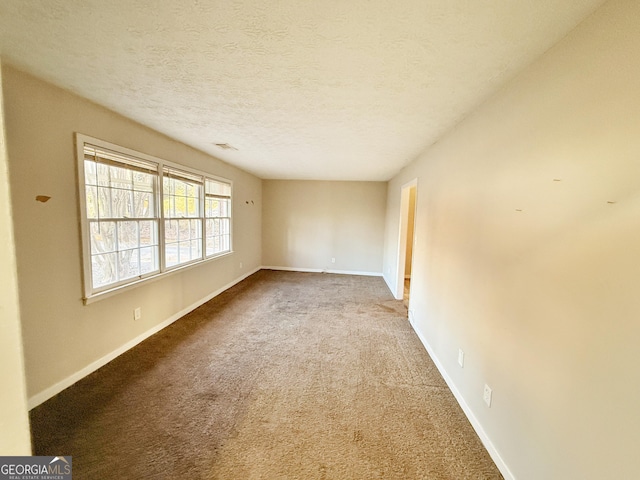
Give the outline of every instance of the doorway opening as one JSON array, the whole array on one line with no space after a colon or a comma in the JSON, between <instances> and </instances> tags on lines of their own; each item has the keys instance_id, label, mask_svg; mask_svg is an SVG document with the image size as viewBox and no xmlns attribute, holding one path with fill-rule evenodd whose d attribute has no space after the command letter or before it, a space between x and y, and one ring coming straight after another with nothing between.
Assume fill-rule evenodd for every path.
<instances>
[{"instance_id":1,"label":"doorway opening","mask_svg":"<svg viewBox=\"0 0 640 480\"><path fill-rule=\"evenodd\" d=\"M402 299L406 307L409 308L410 299L412 270L414 254L415 237L415 221L417 190L417 178L402 186L401 195L400 228L400 235L398 249L398 266L397 279L396 298Z\"/></svg>"}]
</instances>

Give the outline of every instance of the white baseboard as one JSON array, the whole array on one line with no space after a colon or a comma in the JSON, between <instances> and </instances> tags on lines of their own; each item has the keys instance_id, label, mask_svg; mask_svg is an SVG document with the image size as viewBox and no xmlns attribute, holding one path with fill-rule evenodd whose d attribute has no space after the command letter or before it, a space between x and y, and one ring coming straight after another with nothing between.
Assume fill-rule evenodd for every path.
<instances>
[{"instance_id":1,"label":"white baseboard","mask_svg":"<svg viewBox=\"0 0 640 480\"><path fill-rule=\"evenodd\" d=\"M165 328L188 313L230 288L261 269L261 267L258 267L231 282L185 308L120 347L59 382L34 395L28 399L28 408L31 410L95 371L159 331Z\"/></svg>"},{"instance_id":2,"label":"white baseboard","mask_svg":"<svg viewBox=\"0 0 640 480\"><path fill-rule=\"evenodd\" d=\"M432 359L437 368L479 437L481 441L496 465L506 480L516 480L516 478L510 470L485 431L479 421L446 371L432 348L426 339L415 325L412 312L409 313L409 321L412 327Z\"/></svg>"},{"instance_id":3,"label":"white baseboard","mask_svg":"<svg viewBox=\"0 0 640 480\"><path fill-rule=\"evenodd\" d=\"M349 275L372 276L382 276L382 272L375 272L353 271L343 270L321 269L302 268L294 267L268 266L263 266L262 269L299 272L322 273L340 274Z\"/></svg>"}]
</instances>

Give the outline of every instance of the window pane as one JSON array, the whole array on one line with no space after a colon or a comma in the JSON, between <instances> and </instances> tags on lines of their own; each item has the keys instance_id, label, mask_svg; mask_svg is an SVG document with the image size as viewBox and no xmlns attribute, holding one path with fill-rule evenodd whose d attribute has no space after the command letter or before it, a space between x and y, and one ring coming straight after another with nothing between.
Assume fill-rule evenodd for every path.
<instances>
[{"instance_id":1,"label":"window pane","mask_svg":"<svg viewBox=\"0 0 640 480\"><path fill-rule=\"evenodd\" d=\"M133 200L132 191L128 190L112 189L111 193L112 199L112 210L111 214L113 218L133 218Z\"/></svg>"},{"instance_id":2,"label":"window pane","mask_svg":"<svg viewBox=\"0 0 640 480\"><path fill-rule=\"evenodd\" d=\"M165 262L167 267L171 267L179 264L179 260L178 255L179 245L176 243L167 243L165 246Z\"/></svg>"},{"instance_id":3,"label":"window pane","mask_svg":"<svg viewBox=\"0 0 640 480\"><path fill-rule=\"evenodd\" d=\"M163 201L164 205L164 215L166 218L170 218L175 217L175 198L172 196L166 196L166 194Z\"/></svg>"},{"instance_id":4,"label":"window pane","mask_svg":"<svg viewBox=\"0 0 640 480\"><path fill-rule=\"evenodd\" d=\"M158 247L146 247L140 249L140 273L144 275L158 270Z\"/></svg>"},{"instance_id":5,"label":"window pane","mask_svg":"<svg viewBox=\"0 0 640 480\"><path fill-rule=\"evenodd\" d=\"M178 230L179 232L178 224L178 220L165 220L165 238L166 242L176 242L178 239Z\"/></svg>"},{"instance_id":6,"label":"window pane","mask_svg":"<svg viewBox=\"0 0 640 480\"><path fill-rule=\"evenodd\" d=\"M181 241L185 241L190 239L190 225L189 220L179 220L179 240Z\"/></svg>"},{"instance_id":7,"label":"window pane","mask_svg":"<svg viewBox=\"0 0 640 480\"><path fill-rule=\"evenodd\" d=\"M109 169L110 178L111 182L110 185L115 188L130 189L132 188L132 171L121 167L110 166Z\"/></svg>"},{"instance_id":8,"label":"window pane","mask_svg":"<svg viewBox=\"0 0 640 480\"><path fill-rule=\"evenodd\" d=\"M108 254L101 254L92 256L92 282L93 288L97 288L117 282L116 269L117 253L110 253Z\"/></svg>"},{"instance_id":9,"label":"window pane","mask_svg":"<svg viewBox=\"0 0 640 480\"><path fill-rule=\"evenodd\" d=\"M153 187L154 175L142 172L134 171L133 174L133 186L134 190L139 191L153 193Z\"/></svg>"},{"instance_id":10,"label":"window pane","mask_svg":"<svg viewBox=\"0 0 640 480\"><path fill-rule=\"evenodd\" d=\"M102 187L98 187L98 218L111 218L111 192L109 188Z\"/></svg>"},{"instance_id":11,"label":"window pane","mask_svg":"<svg viewBox=\"0 0 640 480\"><path fill-rule=\"evenodd\" d=\"M171 197L175 205L174 209L173 216L181 218L187 216L187 204L186 197L182 196Z\"/></svg>"},{"instance_id":12,"label":"window pane","mask_svg":"<svg viewBox=\"0 0 640 480\"><path fill-rule=\"evenodd\" d=\"M84 161L85 181L85 185L90 185L94 186L97 185L96 165L94 161Z\"/></svg>"},{"instance_id":13,"label":"window pane","mask_svg":"<svg viewBox=\"0 0 640 480\"><path fill-rule=\"evenodd\" d=\"M172 194L173 192L173 184L170 178L164 176L163 181L163 190L165 195Z\"/></svg>"},{"instance_id":14,"label":"window pane","mask_svg":"<svg viewBox=\"0 0 640 480\"><path fill-rule=\"evenodd\" d=\"M192 217L200 216L199 215L199 202L197 198L188 198L187 203L187 216Z\"/></svg>"},{"instance_id":15,"label":"window pane","mask_svg":"<svg viewBox=\"0 0 640 480\"><path fill-rule=\"evenodd\" d=\"M184 196L186 195L186 191L184 183L182 181L175 179L171 179L173 191L172 194L176 195L177 196Z\"/></svg>"},{"instance_id":16,"label":"window pane","mask_svg":"<svg viewBox=\"0 0 640 480\"><path fill-rule=\"evenodd\" d=\"M139 247L138 230L138 223L135 221L126 221L122 222L118 222L118 250L125 250Z\"/></svg>"},{"instance_id":17,"label":"window pane","mask_svg":"<svg viewBox=\"0 0 640 480\"><path fill-rule=\"evenodd\" d=\"M110 182L109 167L106 165L100 163L96 164L97 176L98 185L103 186L109 186Z\"/></svg>"},{"instance_id":18,"label":"window pane","mask_svg":"<svg viewBox=\"0 0 640 480\"><path fill-rule=\"evenodd\" d=\"M144 192L133 192L133 200L134 208L133 217L140 218L151 217L155 216L154 197L152 193Z\"/></svg>"},{"instance_id":19,"label":"window pane","mask_svg":"<svg viewBox=\"0 0 640 480\"><path fill-rule=\"evenodd\" d=\"M115 222L90 222L91 246L91 254L112 252L115 251Z\"/></svg>"},{"instance_id":20,"label":"window pane","mask_svg":"<svg viewBox=\"0 0 640 480\"><path fill-rule=\"evenodd\" d=\"M212 216L218 217L221 216L221 204L222 202L218 199L214 199L212 203L213 205L212 212Z\"/></svg>"},{"instance_id":21,"label":"window pane","mask_svg":"<svg viewBox=\"0 0 640 480\"><path fill-rule=\"evenodd\" d=\"M198 240L191 240L191 259L195 260L202 257L202 244L201 240L197 239Z\"/></svg>"},{"instance_id":22,"label":"window pane","mask_svg":"<svg viewBox=\"0 0 640 480\"><path fill-rule=\"evenodd\" d=\"M86 212L87 218L92 219L98 218L98 191L97 187L87 186L85 190L85 194Z\"/></svg>"},{"instance_id":23,"label":"window pane","mask_svg":"<svg viewBox=\"0 0 640 480\"><path fill-rule=\"evenodd\" d=\"M118 256L118 274L119 280L124 280L130 278L135 277L140 275L139 262L139 249L134 249L132 250L119 251Z\"/></svg>"},{"instance_id":24,"label":"window pane","mask_svg":"<svg viewBox=\"0 0 640 480\"><path fill-rule=\"evenodd\" d=\"M191 220L190 221L190 238L193 239L197 239L202 238L202 229L201 224L202 226L201 220L197 219L193 219Z\"/></svg>"},{"instance_id":25,"label":"window pane","mask_svg":"<svg viewBox=\"0 0 640 480\"><path fill-rule=\"evenodd\" d=\"M141 221L139 224L140 246L152 246L158 244L156 232L157 232L157 221Z\"/></svg>"},{"instance_id":26,"label":"window pane","mask_svg":"<svg viewBox=\"0 0 640 480\"><path fill-rule=\"evenodd\" d=\"M179 243L179 261L180 263L184 263L188 262L192 259L189 242Z\"/></svg>"}]
</instances>

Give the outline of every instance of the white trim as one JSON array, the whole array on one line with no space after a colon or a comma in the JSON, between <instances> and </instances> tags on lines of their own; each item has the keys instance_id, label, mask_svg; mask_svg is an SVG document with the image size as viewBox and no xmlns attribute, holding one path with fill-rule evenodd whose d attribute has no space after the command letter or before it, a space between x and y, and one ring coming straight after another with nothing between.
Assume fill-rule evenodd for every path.
<instances>
[{"instance_id":1,"label":"white trim","mask_svg":"<svg viewBox=\"0 0 640 480\"><path fill-rule=\"evenodd\" d=\"M325 270L319 269L301 268L274 266L262 266L262 269L273 270L285 271L300 272L317 273L321 273Z\"/></svg>"},{"instance_id":2,"label":"white trim","mask_svg":"<svg viewBox=\"0 0 640 480\"><path fill-rule=\"evenodd\" d=\"M481 424L448 374L430 345L419 329L417 329L414 323L413 313L410 309L409 314L409 322L433 361L451 391L486 449L503 476L507 480L516 480L516 478L509 468L493 443L483 428Z\"/></svg>"},{"instance_id":3,"label":"white trim","mask_svg":"<svg viewBox=\"0 0 640 480\"><path fill-rule=\"evenodd\" d=\"M392 291L394 297L398 300L402 300L404 296L404 284L408 229L408 224L410 197L411 188L416 188L416 201L417 197L418 180L417 177L402 185L400 191L400 204L398 234L398 247L396 257L396 284ZM415 227L415 219L417 215L414 209L414 229Z\"/></svg>"},{"instance_id":4,"label":"white trim","mask_svg":"<svg viewBox=\"0 0 640 480\"><path fill-rule=\"evenodd\" d=\"M34 395L28 399L28 408L31 410L100 368L146 339L165 328L193 310L260 270L262 267L258 267L231 282L190 305L118 348L59 382Z\"/></svg>"},{"instance_id":5,"label":"white trim","mask_svg":"<svg viewBox=\"0 0 640 480\"><path fill-rule=\"evenodd\" d=\"M380 272L374 272L356 271L342 270L320 269L293 267L269 266L262 266L262 269L285 271L299 272L318 273L326 273L347 275L374 276L381 277L384 275Z\"/></svg>"}]
</instances>

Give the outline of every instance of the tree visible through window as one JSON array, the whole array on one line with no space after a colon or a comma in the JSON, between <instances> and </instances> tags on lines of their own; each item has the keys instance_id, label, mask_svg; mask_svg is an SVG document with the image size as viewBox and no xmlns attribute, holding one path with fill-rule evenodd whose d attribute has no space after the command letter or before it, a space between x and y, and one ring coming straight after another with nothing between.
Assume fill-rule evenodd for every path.
<instances>
[{"instance_id":1,"label":"tree visible through window","mask_svg":"<svg viewBox=\"0 0 640 480\"><path fill-rule=\"evenodd\" d=\"M166 266L171 267L202 259L203 222L200 201L202 197L202 186L203 178L189 173L170 168L165 168L163 174L163 195L165 226L165 258Z\"/></svg>"},{"instance_id":2,"label":"tree visible through window","mask_svg":"<svg viewBox=\"0 0 640 480\"><path fill-rule=\"evenodd\" d=\"M85 146L84 159L86 214L89 224L92 288L97 289L109 285L116 285L132 278L139 277L159 271L158 238L158 217L155 199L157 186L157 165L132 161L109 152L97 150L95 147Z\"/></svg>"},{"instance_id":3,"label":"tree visible through window","mask_svg":"<svg viewBox=\"0 0 640 480\"><path fill-rule=\"evenodd\" d=\"M81 183L82 223L85 281L85 298L159 274L169 270L217 256L231 251L231 185L228 181L213 178L186 168L78 134L77 139Z\"/></svg>"},{"instance_id":4,"label":"tree visible through window","mask_svg":"<svg viewBox=\"0 0 640 480\"><path fill-rule=\"evenodd\" d=\"M228 251L230 247L231 195L231 188L229 184L208 179L206 180L205 205L206 227L206 255L209 256Z\"/></svg>"}]
</instances>

